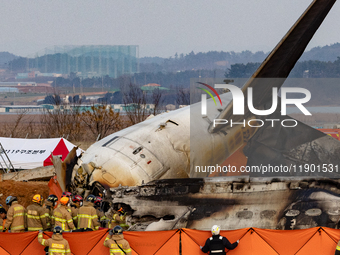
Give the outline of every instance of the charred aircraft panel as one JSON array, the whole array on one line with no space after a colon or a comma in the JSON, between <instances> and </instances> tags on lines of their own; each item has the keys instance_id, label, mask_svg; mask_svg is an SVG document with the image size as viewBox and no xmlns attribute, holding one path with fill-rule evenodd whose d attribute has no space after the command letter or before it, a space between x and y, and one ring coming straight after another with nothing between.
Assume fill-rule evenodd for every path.
<instances>
[{"instance_id":1,"label":"charred aircraft panel","mask_svg":"<svg viewBox=\"0 0 340 255\"><path fill-rule=\"evenodd\" d=\"M213 177L215 178L192 179L176 179L155 181L141 186L111 188L105 198L113 207L122 206L128 208L130 230L165 230L183 227L206 230L210 229L212 225L217 224L221 225L222 229L233 229L255 227L273 229L301 229L318 226L337 228L340 217L340 184L337 180L327 179L300 178L300 179L285 177L279 179L275 178L224 177Z\"/></svg>"}]
</instances>

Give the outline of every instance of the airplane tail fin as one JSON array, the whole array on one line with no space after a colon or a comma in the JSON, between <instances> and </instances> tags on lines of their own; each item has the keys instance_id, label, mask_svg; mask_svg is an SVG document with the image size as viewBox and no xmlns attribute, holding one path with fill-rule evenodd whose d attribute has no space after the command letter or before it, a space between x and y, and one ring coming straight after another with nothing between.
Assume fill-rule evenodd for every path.
<instances>
[{"instance_id":1,"label":"airplane tail fin","mask_svg":"<svg viewBox=\"0 0 340 255\"><path fill-rule=\"evenodd\" d=\"M258 109L265 108L265 106L272 97L272 88L275 87L280 88L296 63L304 51L309 42L317 30L332 7L336 0L314 0L310 5L281 40L251 77L242 88L244 93L248 87L253 87L254 108ZM233 101L219 114L218 119L230 119L232 115ZM209 132L216 132L221 129L221 125L216 126L210 125ZM275 81L268 82L264 82L265 79L257 79L260 78L283 78L281 79L275 79ZM244 118L249 114L249 110L245 114Z\"/></svg>"}]
</instances>

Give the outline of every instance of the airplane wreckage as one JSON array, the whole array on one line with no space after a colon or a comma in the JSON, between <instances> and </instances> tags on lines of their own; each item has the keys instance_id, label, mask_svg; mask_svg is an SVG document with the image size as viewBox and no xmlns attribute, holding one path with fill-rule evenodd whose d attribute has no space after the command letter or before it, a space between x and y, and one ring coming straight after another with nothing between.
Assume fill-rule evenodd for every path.
<instances>
[{"instance_id":1,"label":"airplane wreckage","mask_svg":"<svg viewBox=\"0 0 340 255\"><path fill-rule=\"evenodd\" d=\"M185 227L199 229L208 229L215 224L220 224L223 229L254 227L273 229L296 229L323 226L337 228L340 217L340 186L338 168L340 164L340 143L333 138L298 121L294 129L266 122L261 128L238 125L213 125L216 119L243 121L239 118L260 121L265 117L254 114L246 107L245 115L233 115L233 106L232 93L223 93L218 98L222 107L216 107L212 99L206 101L205 113L200 102L171 112L162 114L110 135L95 143L78 159L73 149L63 163L58 157L53 157L58 179L63 190L68 190L85 196L90 193L103 194L105 200L114 210L123 207L128 214L128 222L131 230L165 230ZM253 96L253 107L259 110L269 110L274 102L272 88L280 88L336 0L315 0L311 4L242 88L243 95L250 88L254 88ZM240 151L247 157L246 166L278 166L291 171L262 173L249 171L246 176L231 176L209 177L207 171L197 171L197 166L205 167L222 165L228 157ZM285 116L281 115L280 107L265 118L282 121ZM314 170L299 172L299 166L316 166Z\"/></svg>"}]
</instances>

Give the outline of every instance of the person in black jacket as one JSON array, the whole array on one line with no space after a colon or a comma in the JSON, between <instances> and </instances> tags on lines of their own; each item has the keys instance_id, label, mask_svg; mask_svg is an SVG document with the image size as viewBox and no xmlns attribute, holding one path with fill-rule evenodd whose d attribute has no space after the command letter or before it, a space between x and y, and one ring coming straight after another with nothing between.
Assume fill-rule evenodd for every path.
<instances>
[{"instance_id":1,"label":"person in black jacket","mask_svg":"<svg viewBox=\"0 0 340 255\"><path fill-rule=\"evenodd\" d=\"M202 251L202 252L206 253L211 252L208 254L215 255L224 255L226 254L225 249L226 247L229 251L235 249L238 245L239 241L238 239L235 243L231 244L227 238L219 235L220 231L220 226L214 225L212 228L211 233L212 231L212 237L208 238L206 241L205 245L200 247Z\"/></svg>"}]
</instances>

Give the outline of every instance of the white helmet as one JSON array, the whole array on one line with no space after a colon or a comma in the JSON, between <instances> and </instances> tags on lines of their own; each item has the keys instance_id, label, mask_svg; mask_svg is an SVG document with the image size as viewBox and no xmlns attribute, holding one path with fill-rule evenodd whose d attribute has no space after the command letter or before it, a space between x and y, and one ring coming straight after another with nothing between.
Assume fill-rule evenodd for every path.
<instances>
[{"instance_id":1,"label":"white helmet","mask_svg":"<svg viewBox=\"0 0 340 255\"><path fill-rule=\"evenodd\" d=\"M219 235L220 231L220 226L216 225L214 225L211 230L213 236L214 235Z\"/></svg>"}]
</instances>

